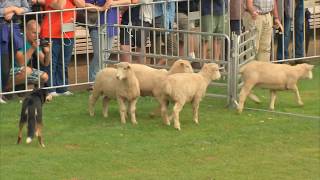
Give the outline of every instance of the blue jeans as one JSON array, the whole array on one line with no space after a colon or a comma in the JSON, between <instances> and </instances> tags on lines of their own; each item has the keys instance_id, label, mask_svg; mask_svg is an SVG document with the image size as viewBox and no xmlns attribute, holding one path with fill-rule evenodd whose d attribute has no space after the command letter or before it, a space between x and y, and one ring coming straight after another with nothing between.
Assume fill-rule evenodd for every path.
<instances>
[{"instance_id":1,"label":"blue jeans","mask_svg":"<svg viewBox=\"0 0 320 180\"><path fill-rule=\"evenodd\" d=\"M304 0L298 0L297 4L295 8L295 23L294 21L295 27L295 58L304 57Z\"/></svg>"},{"instance_id":2,"label":"blue jeans","mask_svg":"<svg viewBox=\"0 0 320 180\"><path fill-rule=\"evenodd\" d=\"M56 39L52 39L52 77L51 74L51 69L50 65L44 68L44 71L49 75L49 79L47 83L48 86L57 86L68 85L68 66L71 60L72 53L74 45L74 38L70 39L64 38L66 39L54 38ZM60 87L62 88L50 89L49 88L49 92L52 92L63 93L67 91L67 87ZM64 56L63 58L62 55L62 47L64 50ZM63 59L64 57L64 69L63 66ZM63 39L63 44L61 44L61 43ZM64 74L65 78L64 80L63 76Z\"/></svg>"},{"instance_id":3,"label":"blue jeans","mask_svg":"<svg viewBox=\"0 0 320 180\"><path fill-rule=\"evenodd\" d=\"M90 37L92 42L93 50L93 54L94 52L93 58L89 66L89 81L92 82L95 80L96 74L97 74L99 70L103 68L103 65L101 68L99 65L99 55L102 56L104 50L110 50L112 47L114 37L113 36L109 37L106 34L105 38L106 36L105 42L106 44L104 48L100 46L99 47L99 37L98 30L97 28L94 28L90 29ZM101 58L105 59L108 59L110 55L109 51L108 53L107 51L104 57ZM100 45L102 44L102 41L100 41ZM104 62L101 62L101 66L102 64Z\"/></svg>"},{"instance_id":4,"label":"blue jeans","mask_svg":"<svg viewBox=\"0 0 320 180\"><path fill-rule=\"evenodd\" d=\"M291 33L291 18L289 16L285 15L284 18L284 30L283 35L279 35L278 38L277 54L277 58L278 60L287 59L289 58L289 54L288 49L290 41ZM283 57L284 54L284 59Z\"/></svg>"}]
</instances>

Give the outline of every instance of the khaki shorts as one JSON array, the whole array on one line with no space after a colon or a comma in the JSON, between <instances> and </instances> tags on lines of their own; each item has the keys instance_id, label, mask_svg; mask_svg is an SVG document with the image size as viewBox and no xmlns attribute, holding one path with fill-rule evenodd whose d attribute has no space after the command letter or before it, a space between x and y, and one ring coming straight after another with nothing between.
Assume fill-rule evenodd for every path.
<instances>
[{"instance_id":1,"label":"khaki shorts","mask_svg":"<svg viewBox=\"0 0 320 180\"><path fill-rule=\"evenodd\" d=\"M227 17L223 15L219 16L210 15L206 15L201 17L201 27L202 32L214 33L227 34L229 29L228 26ZM204 39L206 39L206 40L210 38L210 36L205 36Z\"/></svg>"}]
</instances>

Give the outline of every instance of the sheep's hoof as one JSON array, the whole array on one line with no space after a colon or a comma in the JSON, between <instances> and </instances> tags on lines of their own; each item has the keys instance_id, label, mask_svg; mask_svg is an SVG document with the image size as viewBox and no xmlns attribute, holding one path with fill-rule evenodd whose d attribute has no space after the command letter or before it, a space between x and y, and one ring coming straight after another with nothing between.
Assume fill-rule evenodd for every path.
<instances>
[{"instance_id":1,"label":"sheep's hoof","mask_svg":"<svg viewBox=\"0 0 320 180\"><path fill-rule=\"evenodd\" d=\"M238 109L237 112L239 115L241 114L243 110L242 109Z\"/></svg>"},{"instance_id":2,"label":"sheep's hoof","mask_svg":"<svg viewBox=\"0 0 320 180\"><path fill-rule=\"evenodd\" d=\"M304 106L304 103L301 101L297 103L301 106Z\"/></svg>"},{"instance_id":3,"label":"sheep's hoof","mask_svg":"<svg viewBox=\"0 0 320 180\"><path fill-rule=\"evenodd\" d=\"M106 118L108 117L108 114L103 114L103 117Z\"/></svg>"},{"instance_id":4,"label":"sheep's hoof","mask_svg":"<svg viewBox=\"0 0 320 180\"><path fill-rule=\"evenodd\" d=\"M40 145L42 146L40 147L45 148L45 145L43 144Z\"/></svg>"},{"instance_id":5,"label":"sheep's hoof","mask_svg":"<svg viewBox=\"0 0 320 180\"><path fill-rule=\"evenodd\" d=\"M135 121L131 123L134 125L137 125L138 123L139 122Z\"/></svg>"},{"instance_id":6,"label":"sheep's hoof","mask_svg":"<svg viewBox=\"0 0 320 180\"><path fill-rule=\"evenodd\" d=\"M96 114L94 112L89 112L90 116L92 117Z\"/></svg>"},{"instance_id":7,"label":"sheep's hoof","mask_svg":"<svg viewBox=\"0 0 320 180\"><path fill-rule=\"evenodd\" d=\"M199 124L198 120L194 120L195 124L199 125L197 124Z\"/></svg>"},{"instance_id":8,"label":"sheep's hoof","mask_svg":"<svg viewBox=\"0 0 320 180\"><path fill-rule=\"evenodd\" d=\"M178 129L176 130L181 131L181 128L179 127L175 127L175 129Z\"/></svg>"},{"instance_id":9,"label":"sheep's hoof","mask_svg":"<svg viewBox=\"0 0 320 180\"><path fill-rule=\"evenodd\" d=\"M165 125L170 126L171 122L170 124L170 121L165 121L165 123L164 121Z\"/></svg>"},{"instance_id":10,"label":"sheep's hoof","mask_svg":"<svg viewBox=\"0 0 320 180\"><path fill-rule=\"evenodd\" d=\"M274 111L274 107L269 107L270 112L271 111Z\"/></svg>"}]
</instances>

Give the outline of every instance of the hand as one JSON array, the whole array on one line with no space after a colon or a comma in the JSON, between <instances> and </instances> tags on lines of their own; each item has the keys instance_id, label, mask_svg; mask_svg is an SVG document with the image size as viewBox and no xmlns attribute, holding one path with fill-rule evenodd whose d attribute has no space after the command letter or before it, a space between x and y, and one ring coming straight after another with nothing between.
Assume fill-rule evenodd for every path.
<instances>
[{"instance_id":1,"label":"hand","mask_svg":"<svg viewBox=\"0 0 320 180\"><path fill-rule=\"evenodd\" d=\"M250 12L250 13L253 20L257 20L256 19L259 14L255 11L254 11Z\"/></svg>"},{"instance_id":2,"label":"hand","mask_svg":"<svg viewBox=\"0 0 320 180\"><path fill-rule=\"evenodd\" d=\"M33 4L37 4L38 0L31 0L32 5Z\"/></svg>"},{"instance_id":3,"label":"hand","mask_svg":"<svg viewBox=\"0 0 320 180\"><path fill-rule=\"evenodd\" d=\"M4 17L6 21L11 21L12 17L16 14L12 12L10 13L5 14L5 16Z\"/></svg>"},{"instance_id":4,"label":"hand","mask_svg":"<svg viewBox=\"0 0 320 180\"><path fill-rule=\"evenodd\" d=\"M49 43L49 45L45 47L42 48L42 52L43 51L45 55L49 55L51 43Z\"/></svg>"},{"instance_id":5,"label":"hand","mask_svg":"<svg viewBox=\"0 0 320 180\"><path fill-rule=\"evenodd\" d=\"M284 32L284 29L279 19L277 17L274 21L274 25L278 28L279 28L280 32Z\"/></svg>"},{"instance_id":6,"label":"hand","mask_svg":"<svg viewBox=\"0 0 320 180\"><path fill-rule=\"evenodd\" d=\"M104 10L108 10L111 6L113 4L113 0L107 0L103 7L104 7Z\"/></svg>"},{"instance_id":7,"label":"hand","mask_svg":"<svg viewBox=\"0 0 320 180\"><path fill-rule=\"evenodd\" d=\"M14 10L15 12L15 14L20 15L24 13L24 9L16 7Z\"/></svg>"},{"instance_id":8,"label":"hand","mask_svg":"<svg viewBox=\"0 0 320 180\"><path fill-rule=\"evenodd\" d=\"M33 40L35 41L31 42L31 46L35 49L39 46L39 42L37 40Z\"/></svg>"}]
</instances>

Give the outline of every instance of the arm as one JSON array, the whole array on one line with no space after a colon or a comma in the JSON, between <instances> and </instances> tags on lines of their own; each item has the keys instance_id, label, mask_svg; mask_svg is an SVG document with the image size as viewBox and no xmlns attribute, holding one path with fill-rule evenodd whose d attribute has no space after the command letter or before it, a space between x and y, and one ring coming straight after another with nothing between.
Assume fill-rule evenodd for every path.
<instances>
[{"instance_id":1,"label":"arm","mask_svg":"<svg viewBox=\"0 0 320 180\"><path fill-rule=\"evenodd\" d=\"M112 5L121 5L130 4L131 2L131 0L113 0L111 4Z\"/></svg>"},{"instance_id":2,"label":"arm","mask_svg":"<svg viewBox=\"0 0 320 180\"><path fill-rule=\"evenodd\" d=\"M254 20L255 20L258 15L258 14L255 9L253 5L253 0L246 0L246 6L247 10L251 15Z\"/></svg>"},{"instance_id":3,"label":"arm","mask_svg":"<svg viewBox=\"0 0 320 180\"><path fill-rule=\"evenodd\" d=\"M81 8L87 7L86 6L86 4L84 0L73 0L73 1L76 6L76 7Z\"/></svg>"},{"instance_id":4,"label":"arm","mask_svg":"<svg viewBox=\"0 0 320 180\"><path fill-rule=\"evenodd\" d=\"M17 63L21 66L25 66L25 56L23 52L25 50L21 49L23 50L18 50L16 53L16 57ZM33 54L36 49L34 46L32 46L27 50L26 55L26 60L32 59L31 58Z\"/></svg>"},{"instance_id":5,"label":"arm","mask_svg":"<svg viewBox=\"0 0 320 180\"><path fill-rule=\"evenodd\" d=\"M279 27L280 31L283 32L284 30L284 29L279 19L278 8L277 0L274 0L274 3L273 16L275 26Z\"/></svg>"},{"instance_id":6,"label":"arm","mask_svg":"<svg viewBox=\"0 0 320 180\"><path fill-rule=\"evenodd\" d=\"M43 47L43 51L40 51L39 54L39 62L42 64L40 65L47 66L50 64L50 59L51 55L50 52L50 48L51 44L49 42L49 46L45 47Z\"/></svg>"},{"instance_id":7,"label":"arm","mask_svg":"<svg viewBox=\"0 0 320 180\"><path fill-rule=\"evenodd\" d=\"M66 4L66 0L52 0L49 6L54 9L61 10L63 10Z\"/></svg>"}]
</instances>

